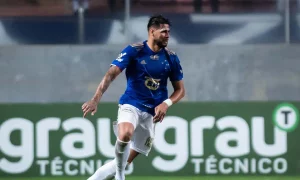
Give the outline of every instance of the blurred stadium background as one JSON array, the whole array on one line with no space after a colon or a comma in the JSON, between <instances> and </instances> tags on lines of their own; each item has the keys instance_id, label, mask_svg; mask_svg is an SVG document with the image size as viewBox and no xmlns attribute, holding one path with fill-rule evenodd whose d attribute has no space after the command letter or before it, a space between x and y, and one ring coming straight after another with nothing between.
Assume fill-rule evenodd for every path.
<instances>
[{"instance_id":1,"label":"blurred stadium background","mask_svg":"<svg viewBox=\"0 0 300 180\"><path fill-rule=\"evenodd\" d=\"M113 158L113 146L115 139L111 129L111 123L116 117L118 99L126 87L124 74L114 81L102 99L96 117L81 118L81 104L90 99L111 62L127 44L144 40L148 37L146 27L149 16L153 14L161 14L171 19L173 25L171 32L170 48L177 53L183 66L186 91L186 96L182 102L171 108L165 121L159 126L153 149L149 157L139 157L127 171L129 180L192 180L196 179L209 180L229 179L242 180L293 180L300 179L300 147L298 139L300 132L298 127L300 102L300 0L82 0L0 0L0 180L25 180L29 179L44 180L79 180L88 178L102 163Z\"/></svg>"}]
</instances>

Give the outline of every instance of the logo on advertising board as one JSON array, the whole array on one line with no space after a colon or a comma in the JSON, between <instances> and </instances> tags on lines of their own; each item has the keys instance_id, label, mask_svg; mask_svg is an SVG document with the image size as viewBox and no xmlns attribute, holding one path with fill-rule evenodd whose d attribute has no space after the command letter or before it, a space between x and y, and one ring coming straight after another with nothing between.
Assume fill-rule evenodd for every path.
<instances>
[{"instance_id":1,"label":"logo on advertising board","mask_svg":"<svg viewBox=\"0 0 300 180\"><path fill-rule=\"evenodd\" d=\"M208 107L204 104L197 105L201 111L187 111L192 105L181 104L179 109L185 109L186 113L182 113L175 109L170 111L163 121L156 126L155 133L155 139L150 142L153 146L149 156L143 160L132 163L125 174L137 174L152 175L139 169L143 167L159 174L169 173L173 175L177 173L185 175L213 175L228 174L232 175L241 174L279 174L296 173L297 168L288 166L290 161L299 161L290 156L298 153L290 148L299 136L297 129L299 122L299 114L298 109L295 105L287 103L280 104L269 104L255 109L256 105L244 104L241 108L228 106L224 110L224 105L216 106L208 112L202 110ZM114 158L114 142L116 138L112 129L113 118L108 115L92 120L80 117L71 117L67 118L59 113L55 116L43 114L43 118L33 120L36 106L44 105L32 105L32 111L26 111L27 115L16 115L15 113L24 106L13 107L10 114L0 122L0 176L10 175L53 176L71 176L80 175L89 176L105 163ZM52 108L43 107L50 112L54 112ZM61 105L59 109L68 108ZM77 107L70 108L70 112ZM115 109L110 110L116 113Z\"/></svg>"}]
</instances>

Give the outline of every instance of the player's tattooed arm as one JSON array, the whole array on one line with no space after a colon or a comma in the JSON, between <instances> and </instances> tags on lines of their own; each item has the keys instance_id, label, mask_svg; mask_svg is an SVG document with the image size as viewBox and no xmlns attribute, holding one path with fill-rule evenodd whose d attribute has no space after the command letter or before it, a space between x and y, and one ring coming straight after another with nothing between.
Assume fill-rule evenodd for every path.
<instances>
[{"instance_id":1,"label":"player's tattooed arm","mask_svg":"<svg viewBox=\"0 0 300 180\"><path fill-rule=\"evenodd\" d=\"M82 105L83 117L85 117L90 111L93 116L97 111L97 105L101 98L103 94L107 89L111 83L121 72L121 70L116 66L111 66L103 78L99 85L93 98Z\"/></svg>"},{"instance_id":2,"label":"player's tattooed arm","mask_svg":"<svg viewBox=\"0 0 300 180\"><path fill-rule=\"evenodd\" d=\"M121 72L120 68L116 66L111 66L103 78L99 85L93 98L93 101L94 99L97 103L99 101L104 93L108 88L111 83Z\"/></svg>"}]
</instances>

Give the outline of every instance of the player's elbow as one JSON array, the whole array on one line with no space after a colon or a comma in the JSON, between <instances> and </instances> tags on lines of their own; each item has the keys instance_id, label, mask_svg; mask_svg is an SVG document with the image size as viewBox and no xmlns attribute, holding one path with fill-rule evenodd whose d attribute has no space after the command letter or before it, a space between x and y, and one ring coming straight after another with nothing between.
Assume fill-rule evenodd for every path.
<instances>
[{"instance_id":1,"label":"player's elbow","mask_svg":"<svg viewBox=\"0 0 300 180\"><path fill-rule=\"evenodd\" d=\"M181 100L185 95L185 89L186 88L182 87L181 92Z\"/></svg>"},{"instance_id":2,"label":"player's elbow","mask_svg":"<svg viewBox=\"0 0 300 180\"><path fill-rule=\"evenodd\" d=\"M179 100L182 99L185 95L185 88L183 87L181 87L176 90L178 93Z\"/></svg>"},{"instance_id":3,"label":"player's elbow","mask_svg":"<svg viewBox=\"0 0 300 180\"><path fill-rule=\"evenodd\" d=\"M185 95L185 88L183 82L184 81L177 81L172 83L173 85L174 91L177 97L177 101L178 101L184 97Z\"/></svg>"}]
</instances>

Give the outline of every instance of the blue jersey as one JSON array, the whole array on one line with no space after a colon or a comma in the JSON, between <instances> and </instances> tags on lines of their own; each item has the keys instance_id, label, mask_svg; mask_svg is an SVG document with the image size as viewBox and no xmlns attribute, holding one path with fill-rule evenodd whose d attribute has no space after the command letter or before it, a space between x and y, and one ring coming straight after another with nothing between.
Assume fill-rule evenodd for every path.
<instances>
[{"instance_id":1,"label":"blue jersey","mask_svg":"<svg viewBox=\"0 0 300 180\"><path fill-rule=\"evenodd\" d=\"M126 68L127 87L124 94L120 97L119 104L129 104L134 106L141 110L149 113L154 115L154 108L168 98L167 83L169 78L172 81L177 81L182 80L183 76L182 68L179 59L175 53L164 48L158 52L154 52L150 49L145 41L140 43L130 45L126 47L112 63L112 65L119 67L122 71Z\"/></svg>"}]
</instances>

